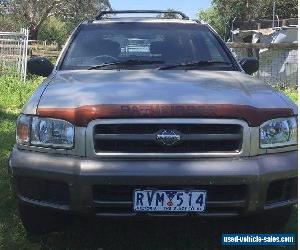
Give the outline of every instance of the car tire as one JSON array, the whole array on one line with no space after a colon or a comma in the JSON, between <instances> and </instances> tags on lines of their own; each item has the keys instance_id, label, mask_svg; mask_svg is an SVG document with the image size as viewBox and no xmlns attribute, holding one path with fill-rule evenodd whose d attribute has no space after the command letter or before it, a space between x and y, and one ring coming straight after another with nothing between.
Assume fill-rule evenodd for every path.
<instances>
[{"instance_id":1,"label":"car tire","mask_svg":"<svg viewBox=\"0 0 300 250\"><path fill-rule=\"evenodd\" d=\"M20 218L24 227L29 233L38 234L43 234L52 232L57 231L67 225L70 221L70 217L66 214L60 213L56 211L44 208L37 207L33 206L20 202L19 205L19 212Z\"/></svg>"},{"instance_id":2,"label":"car tire","mask_svg":"<svg viewBox=\"0 0 300 250\"><path fill-rule=\"evenodd\" d=\"M267 233L267 231L274 232L279 231L283 228L285 227L289 220L292 212L293 207L291 206L287 206L289 207L284 207L270 210L266 211L261 214L255 219L263 228Z\"/></svg>"}]
</instances>

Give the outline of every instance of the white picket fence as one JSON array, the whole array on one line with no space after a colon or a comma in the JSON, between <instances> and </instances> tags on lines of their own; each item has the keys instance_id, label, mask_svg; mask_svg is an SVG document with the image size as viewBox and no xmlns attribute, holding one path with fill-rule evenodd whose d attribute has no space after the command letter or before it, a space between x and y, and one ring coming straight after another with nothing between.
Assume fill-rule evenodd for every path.
<instances>
[{"instance_id":1,"label":"white picket fence","mask_svg":"<svg viewBox=\"0 0 300 250\"><path fill-rule=\"evenodd\" d=\"M12 70L19 74L21 78L25 81L26 77L27 63L28 39L29 31L26 29L21 29L20 32L0 32L0 67L2 71L6 69L8 70Z\"/></svg>"}]
</instances>

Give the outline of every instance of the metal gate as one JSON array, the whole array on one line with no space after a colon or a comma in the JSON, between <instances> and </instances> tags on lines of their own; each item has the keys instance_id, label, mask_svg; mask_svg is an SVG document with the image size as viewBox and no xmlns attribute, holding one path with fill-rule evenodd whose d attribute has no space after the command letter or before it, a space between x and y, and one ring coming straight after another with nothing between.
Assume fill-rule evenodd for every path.
<instances>
[{"instance_id":1,"label":"metal gate","mask_svg":"<svg viewBox=\"0 0 300 250\"><path fill-rule=\"evenodd\" d=\"M0 32L0 73L2 74L9 71L13 72L19 75L25 81L26 77L27 63L28 36L29 33L27 29L21 29L21 32Z\"/></svg>"}]
</instances>

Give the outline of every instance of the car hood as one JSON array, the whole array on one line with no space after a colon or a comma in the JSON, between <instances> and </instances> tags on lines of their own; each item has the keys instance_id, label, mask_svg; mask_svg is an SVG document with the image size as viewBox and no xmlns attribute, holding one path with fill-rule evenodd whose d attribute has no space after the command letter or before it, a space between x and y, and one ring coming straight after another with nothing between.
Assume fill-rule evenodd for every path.
<instances>
[{"instance_id":1,"label":"car hood","mask_svg":"<svg viewBox=\"0 0 300 250\"><path fill-rule=\"evenodd\" d=\"M217 104L246 105L258 108L284 108L291 107L289 101L279 95L277 91L258 80L241 72L233 71L189 71L179 70L165 71L151 70L135 71L129 70L123 71L93 70L95 71L58 71L45 89L40 99L38 108L76 108L88 105L119 104Z\"/></svg>"}]
</instances>

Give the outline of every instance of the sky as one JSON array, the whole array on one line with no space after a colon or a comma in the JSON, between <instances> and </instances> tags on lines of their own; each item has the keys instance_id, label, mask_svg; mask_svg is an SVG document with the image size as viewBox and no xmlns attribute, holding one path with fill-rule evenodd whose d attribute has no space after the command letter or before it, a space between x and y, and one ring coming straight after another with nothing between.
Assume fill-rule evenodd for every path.
<instances>
[{"instance_id":1,"label":"sky","mask_svg":"<svg viewBox=\"0 0 300 250\"><path fill-rule=\"evenodd\" d=\"M140 9L144 10L147 9L154 10L156 9L161 10L165 10L169 8L170 8L184 12L187 15L192 19L195 19L197 16L197 12L201 9L205 9L209 7L211 3L211 0L110 0L113 9L118 10L136 9Z\"/></svg>"}]
</instances>

